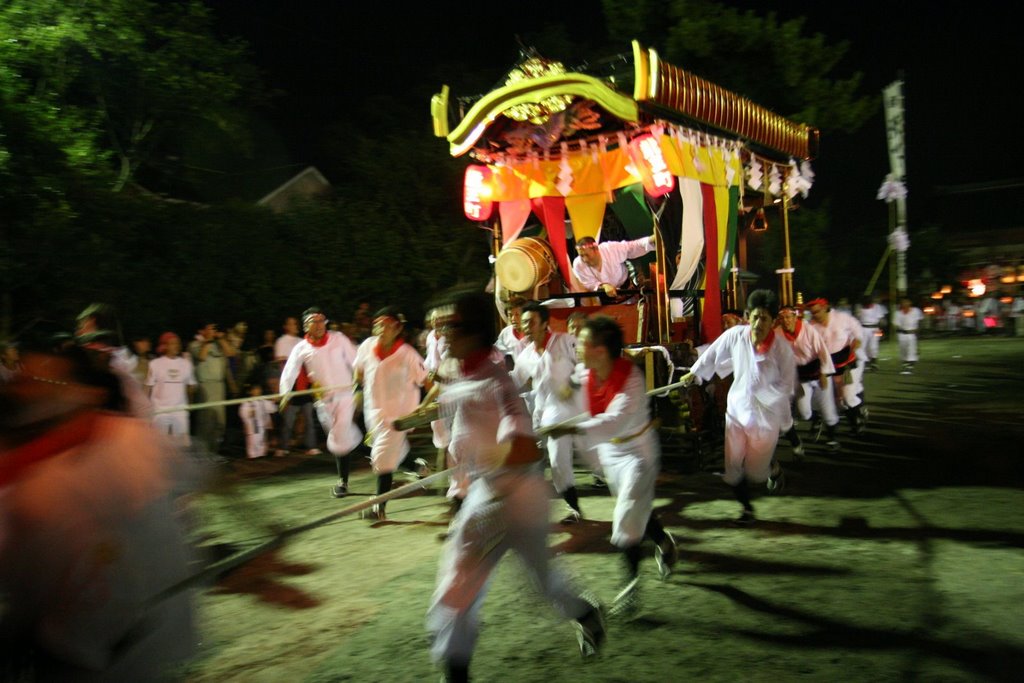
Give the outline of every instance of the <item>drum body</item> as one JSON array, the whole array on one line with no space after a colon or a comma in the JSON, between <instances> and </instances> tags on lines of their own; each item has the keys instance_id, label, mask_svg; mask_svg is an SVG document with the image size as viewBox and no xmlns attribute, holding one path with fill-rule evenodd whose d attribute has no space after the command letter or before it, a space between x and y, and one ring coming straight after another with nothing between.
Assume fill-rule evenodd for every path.
<instances>
[{"instance_id":1,"label":"drum body","mask_svg":"<svg viewBox=\"0 0 1024 683\"><path fill-rule=\"evenodd\" d=\"M503 287L513 292L528 292L550 280L555 270L554 258L548 244L542 239L530 237L513 240L499 252L495 264L495 272Z\"/></svg>"}]
</instances>

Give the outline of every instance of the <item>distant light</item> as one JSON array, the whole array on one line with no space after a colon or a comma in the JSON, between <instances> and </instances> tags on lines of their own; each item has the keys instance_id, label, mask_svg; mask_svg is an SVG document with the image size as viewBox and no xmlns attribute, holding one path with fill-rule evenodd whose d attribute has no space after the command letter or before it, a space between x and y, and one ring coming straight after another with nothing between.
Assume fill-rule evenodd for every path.
<instances>
[{"instance_id":1,"label":"distant light","mask_svg":"<svg viewBox=\"0 0 1024 683\"><path fill-rule=\"evenodd\" d=\"M942 292L936 292L931 295L930 296L931 299L936 300L940 300L944 297L943 296Z\"/></svg>"},{"instance_id":2,"label":"distant light","mask_svg":"<svg viewBox=\"0 0 1024 683\"><path fill-rule=\"evenodd\" d=\"M944 285L940 290L941 294L946 295L951 294L952 292L952 287L949 285Z\"/></svg>"},{"instance_id":3,"label":"distant light","mask_svg":"<svg viewBox=\"0 0 1024 683\"><path fill-rule=\"evenodd\" d=\"M936 311L935 307L933 306L928 306L924 307L923 312L926 315L934 315ZM933 297L934 299L934 294Z\"/></svg>"},{"instance_id":4,"label":"distant light","mask_svg":"<svg viewBox=\"0 0 1024 683\"><path fill-rule=\"evenodd\" d=\"M1012 304L1013 300L1013 298L1009 296L1005 296L999 299L1000 303L1007 305Z\"/></svg>"},{"instance_id":5,"label":"distant light","mask_svg":"<svg viewBox=\"0 0 1024 683\"><path fill-rule=\"evenodd\" d=\"M969 291L969 295L973 297L979 297L985 294L986 290L986 287L984 283L981 279L973 279L968 281L967 286Z\"/></svg>"}]
</instances>

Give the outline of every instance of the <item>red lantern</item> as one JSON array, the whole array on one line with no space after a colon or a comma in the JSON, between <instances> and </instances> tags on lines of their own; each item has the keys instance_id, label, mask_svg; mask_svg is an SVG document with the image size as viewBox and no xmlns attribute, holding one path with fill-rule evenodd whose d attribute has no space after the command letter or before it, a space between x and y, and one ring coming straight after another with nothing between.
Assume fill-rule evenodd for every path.
<instances>
[{"instance_id":1,"label":"red lantern","mask_svg":"<svg viewBox=\"0 0 1024 683\"><path fill-rule=\"evenodd\" d=\"M645 191L650 197L661 197L672 191L675 186L675 179L668 166L661 149L658 139L650 134L644 134L633 139L630 143L630 152L634 163L641 176Z\"/></svg>"},{"instance_id":2,"label":"red lantern","mask_svg":"<svg viewBox=\"0 0 1024 683\"><path fill-rule=\"evenodd\" d=\"M464 179L464 212L467 218L474 221L484 221L490 218L493 208L491 179L492 173L490 167L478 165L471 165L466 168Z\"/></svg>"}]
</instances>

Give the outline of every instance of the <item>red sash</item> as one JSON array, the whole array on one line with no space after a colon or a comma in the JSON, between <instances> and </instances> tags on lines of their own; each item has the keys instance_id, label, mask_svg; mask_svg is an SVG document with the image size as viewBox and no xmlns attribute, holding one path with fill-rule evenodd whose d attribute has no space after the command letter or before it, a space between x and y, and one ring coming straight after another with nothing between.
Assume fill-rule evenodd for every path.
<instances>
[{"instance_id":1,"label":"red sash","mask_svg":"<svg viewBox=\"0 0 1024 683\"><path fill-rule=\"evenodd\" d=\"M607 408L614 396L621 392L630 375L633 363L628 359L622 357L615 359L611 373L606 380L598 386L598 380L595 373L592 369L588 374L586 390L587 390L588 405L591 415L597 415L604 412Z\"/></svg>"}]
</instances>

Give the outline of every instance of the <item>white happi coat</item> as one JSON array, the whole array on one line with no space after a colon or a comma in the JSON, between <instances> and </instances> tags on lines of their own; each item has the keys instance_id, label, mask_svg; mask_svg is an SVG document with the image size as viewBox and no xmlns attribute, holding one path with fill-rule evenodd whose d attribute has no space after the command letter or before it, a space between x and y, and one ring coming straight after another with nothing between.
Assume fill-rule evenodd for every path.
<instances>
[{"instance_id":1,"label":"white happi coat","mask_svg":"<svg viewBox=\"0 0 1024 683\"><path fill-rule=\"evenodd\" d=\"M835 354L847 346L852 346L862 340L863 334L863 329L859 321L850 314L842 311L833 309L829 313L829 318L826 325L812 323L822 335L830 354ZM847 381L843 381L841 389L842 399L847 408L853 408L859 405L862 401L859 396L862 392L862 386L861 382L865 359L865 351L859 347L855 352L855 361L851 361L845 368L837 368L837 373L846 369L851 370ZM840 362L838 358L833 362Z\"/></svg>"},{"instance_id":2,"label":"white happi coat","mask_svg":"<svg viewBox=\"0 0 1024 683\"><path fill-rule=\"evenodd\" d=\"M577 392L572 391L568 398L562 398L566 389L571 389L571 382L575 366L576 338L564 333L550 332L544 347L539 353L534 343L530 342L519 355L512 377L520 384L531 379L532 387L527 403L531 406L534 427L550 425L577 416L581 411ZM562 492L574 485L572 454L572 437L564 436L558 439L546 438L545 443L552 470L553 483L557 492Z\"/></svg>"},{"instance_id":3,"label":"white happi coat","mask_svg":"<svg viewBox=\"0 0 1024 683\"><path fill-rule=\"evenodd\" d=\"M790 401L796 390L796 363L791 346L777 334L765 352L759 354L751 339L751 327L740 325L726 331L712 343L691 368L691 372L703 381L709 381L714 374L724 377L732 372L733 380L727 398L724 482L735 486L745 477L760 483L767 479L779 432L791 420Z\"/></svg>"},{"instance_id":4,"label":"white happi coat","mask_svg":"<svg viewBox=\"0 0 1024 683\"><path fill-rule=\"evenodd\" d=\"M406 432L395 431L391 424L398 418L413 412L420 403L421 394L420 389L426 380L427 372L422 359L414 348L409 344L399 341L400 346L382 360L377 355L376 350L380 337L372 336L363 342L359 347L353 369L362 375L365 426L372 436L371 461L375 474L394 472L410 450Z\"/></svg>"},{"instance_id":5,"label":"white happi coat","mask_svg":"<svg viewBox=\"0 0 1024 683\"><path fill-rule=\"evenodd\" d=\"M656 430L650 427L651 415L643 374L638 367L633 366L622 390L613 397L604 412L591 416L576 426L581 433L581 443L596 450L611 494L617 497L612 522L612 543L621 548L629 547L641 542L653 507L655 485L660 465L660 449ZM586 370L583 377L584 393L594 371Z\"/></svg>"},{"instance_id":6,"label":"white happi coat","mask_svg":"<svg viewBox=\"0 0 1024 683\"><path fill-rule=\"evenodd\" d=\"M862 346L868 359L874 359L878 356L879 348L879 339L876 333L880 326L884 326L888 312L886 307L881 304L873 304L869 306L860 307L857 317L863 328Z\"/></svg>"},{"instance_id":7,"label":"white happi coat","mask_svg":"<svg viewBox=\"0 0 1024 683\"><path fill-rule=\"evenodd\" d=\"M285 393L292 390L303 364L311 382L320 387L331 387L316 404L317 414L328 435L327 447L333 453L339 455L346 454L358 445L362 437L361 430L352 422L354 410L352 380L352 366L355 360L356 348L349 338L339 331L327 331L327 342L320 346L314 346L305 338L294 346L282 371L280 382L280 392Z\"/></svg>"},{"instance_id":8,"label":"white happi coat","mask_svg":"<svg viewBox=\"0 0 1024 683\"><path fill-rule=\"evenodd\" d=\"M506 325L500 332L494 346L503 358L510 355L514 360L529 342L529 338L524 335L517 336L516 331L512 325Z\"/></svg>"},{"instance_id":9,"label":"white happi coat","mask_svg":"<svg viewBox=\"0 0 1024 683\"><path fill-rule=\"evenodd\" d=\"M795 335L792 339L780 328L776 328L776 335L786 340L791 345L796 365L803 366L817 359L821 375L826 377L826 385L823 390L820 382L817 378L800 382L803 391L798 393L796 403L797 413L801 419L810 420L812 413L812 402L821 412L825 424L832 425L838 423L838 418L830 375L834 374L835 370L831 357L817 328L802 320L798 320ZM782 432L788 431L792 421L782 426Z\"/></svg>"},{"instance_id":10,"label":"white happi coat","mask_svg":"<svg viewBox=\"0 0 1024 683\"><path fill-rule=\"evenodd\" d=\"M654 249L654 238L650 236L630 241L601 242L597 245L601 256L601 266L599 270L587 264L578 255L574 260L572 266L573 272L585 291L596 291L601 284L608 284L617 288L625 284L628 278L628 271L624 261L628 259L639 258Z\"/></svg>"}]
</instances>

